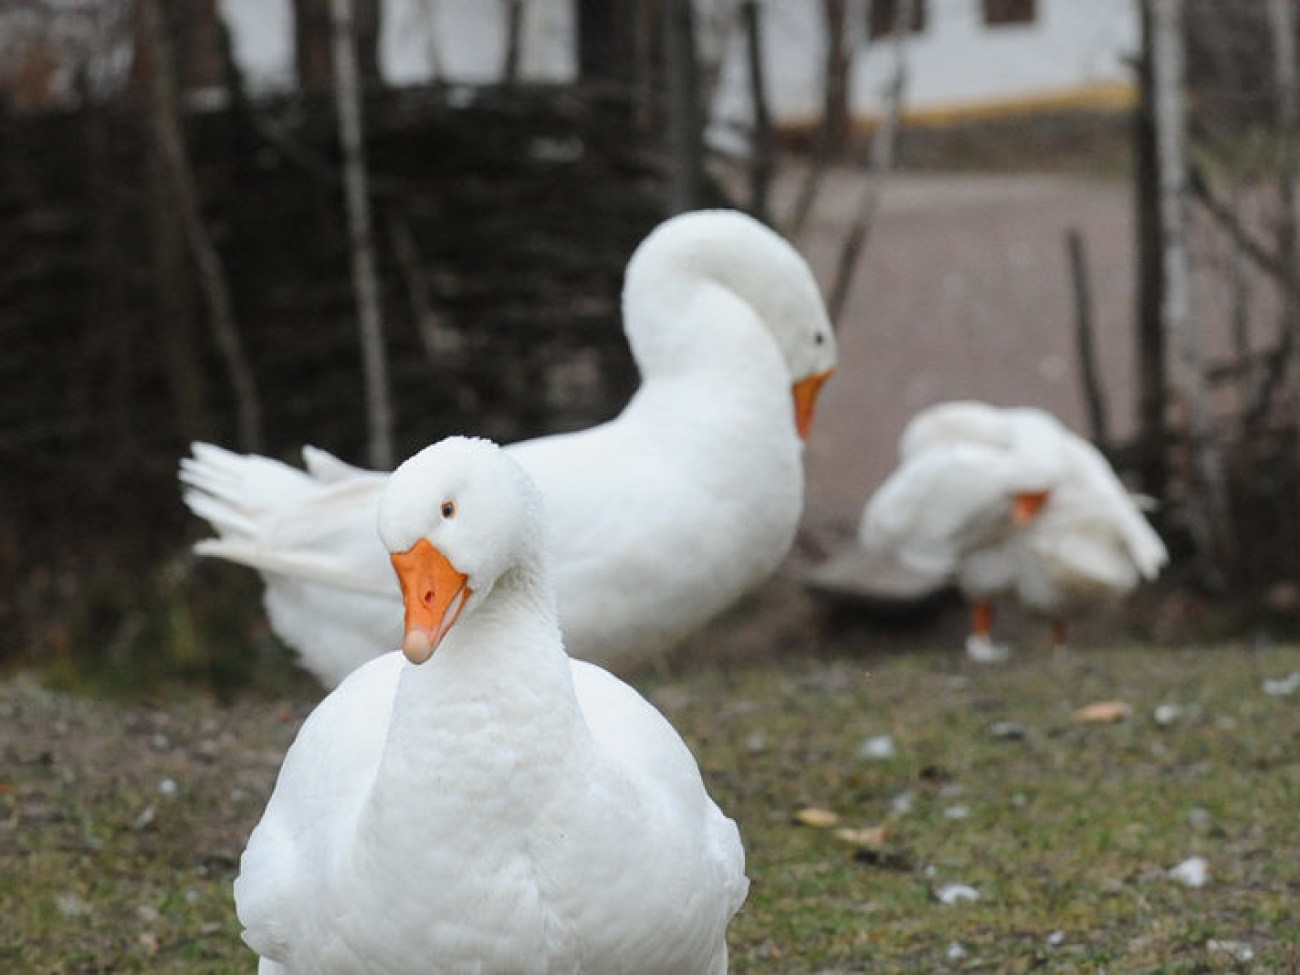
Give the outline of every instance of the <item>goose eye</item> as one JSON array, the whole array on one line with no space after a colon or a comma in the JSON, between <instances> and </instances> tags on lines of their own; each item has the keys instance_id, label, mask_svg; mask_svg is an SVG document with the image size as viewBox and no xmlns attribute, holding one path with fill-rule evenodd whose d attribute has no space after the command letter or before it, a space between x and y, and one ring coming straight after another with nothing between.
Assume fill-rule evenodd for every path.
<instances>
[{"instance_id":1,"label":"goose eye","mask_svg":"<svg viewBox=\"0 0 1300 975\"><path fill-rule=\"evenodd\" d=\"M823 345L825 341L825 334L818 332L815 336L815 344L819 345Z\"/></svg>"},{"instance_id":2,"label":"goose eye","mask_svg":"<svg viewBox=\"0 0 1300 975\"><path fill-rule=\"evenodd\" d=\"M445 500L441 505L440 511L443 518L448 519L453 518L456 512L456 507L454 502L450 500Z\"/></svg>"}]
</instances>

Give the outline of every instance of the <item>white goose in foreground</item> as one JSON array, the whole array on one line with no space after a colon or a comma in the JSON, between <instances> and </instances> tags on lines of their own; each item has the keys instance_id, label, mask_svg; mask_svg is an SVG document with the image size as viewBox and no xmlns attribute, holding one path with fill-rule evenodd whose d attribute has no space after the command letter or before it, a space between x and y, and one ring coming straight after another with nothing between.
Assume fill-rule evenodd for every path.
<instances>
[{"instance_id":1,"label":"white goose in foreground","mask_svg":"<svg viewBox=\"0 0 1300 975\"><path fill-rule=\"evenodd\" d=\"M726 926L745 898L748 885L738 830L708 796L692 755L668 722L632 689L596 666L567 658L559 635L543 549L542 498L519 464L487 441L452 437L417 454L390 477L379 508L380 533L399 575L406 616L403 650L374 659L353 673L310 714L285 758L273 795L243 854L234 895L246 942L261 956L261 973L601 973L716 975L727 970Z\"/></svg>"},{"instance_id":2,"label":"white goose in foreground","mask_svg":"<svg viewBox=\"0 0 1300 975\"><path fill-rule=\"evenodd\" d=\"M1142 579L1153 580L1169 558L1165 547L1100 452L1045 412L1028 408L1002 409L975 402L951 402L929 408L912 419L900 439L900 464L867 503L860 523L859 543L870 552L891 558L910 570L955 580L972 606L972 625L966 646L968 654L979 661L1003 659L1007 650L991 641L992 598L1011 593L1026 607L1052 619L1054 644L1064 643L1066 617L1130 593Z\"/></svg>"},{"instance_id":3,"label":"white goose in foreground","mask_svg":"<svg viewBox=\"0 0 1300 975\"><path fill-rule=\"evenodd\" d=\"M618 418L587 430L522 442L507 448L539 485L548 507L548 531L561 625L571 654L620 668L634 666L665 650L766 578L786 555L803 509L802 444L818 389L836 363L835 342L817 285L806 263L790 245L760 223L733 211L703 211L672 218L649 235L629 261L623 293L624 329L641 374L641 387ZM395 645L399 636L386 556L374 533L375 511L387 475L357 470L316 449L304 448L306 472L263 457L239 455L198 443L180 469L188 506L210 522L220 537L199 542L197 551L253 566L264 574L266 606L274 629L323 683L331 687L366 659Z\"/></svg>"}]
</instances>

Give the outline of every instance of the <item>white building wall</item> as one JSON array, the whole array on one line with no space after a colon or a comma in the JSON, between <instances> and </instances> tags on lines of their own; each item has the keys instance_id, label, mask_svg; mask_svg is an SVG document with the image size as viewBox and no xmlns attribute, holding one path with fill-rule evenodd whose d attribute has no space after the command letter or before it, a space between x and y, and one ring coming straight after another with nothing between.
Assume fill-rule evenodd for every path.
<instances>
[{"instance_id":1,"label":"white building wall","mask_svg":"<svg viewBox=\"0 0 1300 975\"><path fill-rule=\"evenodd\" d=\"M910 38L906 109L917 113L959 111L997 103L1058 96L1097 86L1123 84L1133 80L1123 58L1137 50L1138 30L1135 0L1038 0L1038 17L1032 25L984 26L980 0L922 0L928 5L926 31ZM505 53L505 3L500 0L384 0L379 63L387 81L400 86L435 79L469 84L500 81ZM814 123L821 115L823 72L823 8L819 0L764 0L764 43L771 110L778 123ZM254 88L265 90L291 86L293 78L292 0L221 0L238 56ZM706 61L724 58L714 104L715 118L746 125L750 114L745 46L736 15L737 0L698 0L701 54ZM575 79L577 71L573 0L526 0L520 72L523 80L564 83ZM853 111L860 116L875 115L891 64L888 41L866 44L867 0L850 0L849 36L860 41L851 84Z\"/></svg>"},{"instance_id":2,"label":"white building wall","mask_svg":"<svg viewBox=\"0 0 1300 975\"><path fill-rule=\"evenodd\" d=\"M984 26L981 0L923 0L927 6L926 30L909 38L905 110L917 114L956 112L1021 101L1053 98L1110 85L1124 85L1134 80L1123 59L1138 50L1138 24L1135 0L1038 0L1037 19L1029 25ZM814 124L822 112L824 30L821 4L806 0L764 0L764 44L768 67L768 94L773 118L787 124ZM868 0L851 1L849 36L860 40L851 81L851 105L856 116L875 116L892 66L888 39L867 44L865 23ZM715 117L743 126L751 116L743 37L733 37L715 104Z\"/></svg>"}]
</instances>

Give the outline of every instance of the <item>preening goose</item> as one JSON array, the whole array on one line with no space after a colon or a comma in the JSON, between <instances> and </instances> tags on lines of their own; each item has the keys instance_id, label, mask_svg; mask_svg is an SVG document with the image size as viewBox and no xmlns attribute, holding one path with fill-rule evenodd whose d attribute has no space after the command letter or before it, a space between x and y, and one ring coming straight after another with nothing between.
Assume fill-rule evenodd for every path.
<instances>
[{"instance_id":1,"label":"preening goose","mask_svg":"<svg viewBox=\"0 0 1300 975\"><path fill-rule=\"evenodd\" d=\"M518 443L507 448L535 480L545 497L560 621L570 653L624 670L654 657L717 614L775 570L793 540L803 503L802 447L818 390L836 363L835 342L819 290L807 264L787 242L753 219L732 211L700 211L667 220L647 237L628 263L623 294L624 327L642 386L617 418L587 430ZM387 584L387 558L374 533L375 509L387 475L350 468L322 451L305 449L306 472L269 459L239 455L198 443L180 469L187 504L214 527L219 537L198 543L197 551L253 566L264 574L266 605L274 628L324 684L331 687L367 658L396 645L395 598Z\"/></svg>"},{"instance_id":2,"label":"preening goose","mask_svg":"<svg viewBox=\"0 0 1300 975\"><path fill-rule=\"evenodd\" d=\"M972 606L971 632L966 645L968 655L981 660L1002 659L1007 651L991 639L993 597L1011 594L1028 608L1052 619L1054 643L1064 642L1065 619L1085 609L1128 594L1144 579L1153 580L1167 561L1167 550L1100 452L1041 410L1021 408L1003 409L964 400L936 405L913 417L900 439L900 465L867 502L859 527L859 543L871 553L894 559L909 570L954 579Z\"/></svg>"},{"instance_id":3,"label":"preening goose","mask_svg":"<svg viewBox=\"0 0 1300 975\"><path fill-rule=\"evenodd\" d=\"M562 646L543 546L543 499L519 464L487 441L452 437L417 454L389 477L378 511L380 533L399 577L406 610L402 650L373 659L354 672L311 713L286 756L273 795L243 854L234 895L246 942L261 956L261 973L592 973L718 974L727 971L726 925L745 899L748 884L738 830L709 798L692 755L668 722L631 688L591 664L569 659Z\"/></svg>"}]
</instances>

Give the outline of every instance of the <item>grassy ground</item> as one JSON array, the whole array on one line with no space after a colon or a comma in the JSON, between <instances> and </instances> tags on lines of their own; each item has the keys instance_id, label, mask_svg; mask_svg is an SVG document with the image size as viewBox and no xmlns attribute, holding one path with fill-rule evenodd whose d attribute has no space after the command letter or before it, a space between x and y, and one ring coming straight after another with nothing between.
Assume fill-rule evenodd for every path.
<instances>
[{"instance_id":1,"label":"grassy ground","mask_svg":"<svg viewBox=\"0 0 1300 975\"><path fill-rule=\"evenodd\" d=\"M716 799L742 826L753 884L749 900L730 930L734 972L1096 971L1119 972L1300 971L1300 706L1300 696L1269 696L1261 683L1300 670L1300 647L1208 646L1174 650L1148 645L1092 649L1058 657L1024 651L1007 666L979 670L948 651L855 655L848 639L833 658L780 657L657 677L642 684L694 747ZM254 958L240 943L229 892L242 844L264 803L282 755L310 703L245 698L224 706L191 694L139 704L64 697L20 676L0 684L0 971L13 972L251 972ZM846 828L886 826L883 844L853 845L829 830L797 825L793 817L806 806L832 811ZM1083 723L1074 709L1098 700L1124 700L1133 714L1114 724ZM1209 861L1211 879L1200 889L1179 884L1168 869L1194 855ZM936 894L949 882L970 885L976 901L945 905ZM888 734L897 750L893 758L868 757L864 742ZM1153 717L1162 703L1182 706L1167 725Z\"/></svg>"}]
</instances>

